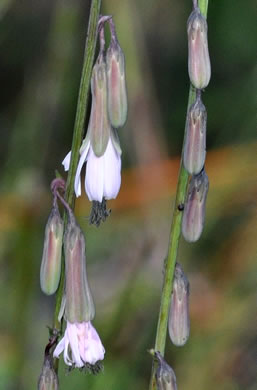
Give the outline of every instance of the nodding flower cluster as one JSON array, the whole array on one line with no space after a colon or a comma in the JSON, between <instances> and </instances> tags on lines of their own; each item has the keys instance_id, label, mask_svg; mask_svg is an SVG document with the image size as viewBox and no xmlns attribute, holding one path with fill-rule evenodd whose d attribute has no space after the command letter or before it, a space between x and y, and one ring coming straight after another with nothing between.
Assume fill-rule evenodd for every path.
<instances>
[{"instance_id":1,"label":"nodding flower cluster","mask_svg":"<svg viewBox=\"0 0 257 390\"><path fill-rule=\"evenodd\" d=\"M195 100L188 109L186 120L185 137L183 152L183 165L185 169L191 176L187 192L185 203L179 210L183 212L182 221L182 233L186 241L191 242L197 241L200 237L203 230L205 215L206 198L208 193L209 185L208 177L205 171L206 143L207 112L201 98L202 90L207 87L210 80L211 72L211 68L208 48L207 29L207 22L205 17L201 14L197 0L193 0L193 10L188 19L187 25L188 41L188 71L191 84L195 91ZM189 307L189 282L180 264L176 263L174 272L173 287L169 316L168 327L170 339L175 346L181 347L186 343L189 337L190 330ZM175 375L173 371L167 364L159 353L157 353L158 367L156 375L156 381L158 390L177 389Z\"/></svg>"},{"instance_id":2,"label":"nodding flower cluster","mask_svg":"<svg viewBox=\"0 0 257 390\"><path fill-rule=\"evenodd\" d=\"M91 84L92 104L90 117L86 136L80 149L80 157L75 178L75 193L78 198L81 194L81 170L86 161L85 190L89 199L93 204L90 218L90 222L98 226L100 222L105 220L109 213L106 209L106 200L116 198L120 189L121 181L121 150L117 130L124 125L127 117L127 97L125 73L125 61L123 52L119 44L112 18L106 17L102 17L99 22L100 51L92 72ZM111 40L110 45L105 54L104 24L107 20L109 24L111 33ZM71 155L70 151L63 161L64 169L69 170Z\"/></svg>"},{"instance_id":3,"label":"nodding flower cluster","mask_svg":"<svg viewBox=\"0 0 257 390\"><path fill-rule=\"evenodd\" d=\"M83 233L77 222L71 209L60 193L65 187L65 182L61 179L54 179L51 186L54 197L52 210L46 226L44 247L41 266L40 278L42 291L49 295L55 293L59 285L61 270L61 256L62 244L64 247L65 269L65 293L60 318L64 315L67 325L63 338L61 339L53 352L53 357L59 358L60 354L63 352L65 362L68 366L81 368L95 365L104 358L105 351L97 332L91 323L95 316L95 308L91 292L88 281L86 269L85 238ZM57 198L62 203L68 214L68 221L63 236L63 222L58 209ZM54 377L47 362L44 368L41 382L49 377Z\"/></svg>"},{"instance_id":4,"label":"nodding flower cluster","mask_svg":"<svg viewBox=\"0 0 257 390\"><path fill-rule=\"evenodd\" d=\"M59 358L62 353L66 364L72 368L85 368L95 373L101 368L100 362L104 359L105 351L99 336L92 323L95 316L95 308L87 276L85 248L86 244L84 235L76 220L72 210L63 197L66 185L64 179L53 179L51 186L53 197L53 206L45 228L45 238L40 273L40 283L42 291L48 295L54 294L59 287L62 267L62 248L64 253L65 268L64 289L59 317L59 321L64 317L66 324L66 329L62 338L57 345L57 332L54 339L46 347L45 358L38 384L39 390L58 390L58 380L53 367L53 358ZM80 148L80 156L75 177L74 188L77 197L81 195L81 170L86 161L85 189L89 199L93 202L90 221L98 226L110 213L106 208L106 200L116 198L121 184L121 150L117 130L124 125L127 115L127 98L125 74L125 59L117 38L114 24L112 18L108 16L101 16L97 27L100 40L100 51L92 71L91 84L92 101L91 112L86 136ZM111 34L110 44L105 54L104 23L109 23ZM58 206L58 201L62 203L68 217L66 225L61 217ZM70 151L62 162L66 171L70 169L71 153Z\"/></svg>"},{"instance_id":5,"label":"nodding flower cluster","mask_svg":"<svg viewBox=\"0 0 257 390\"><path fill-rule=\"evenodd\" d=\"M195 101L189 108L187 113L185 141L183 155L183 165L187 172L192 175L189 186L183 214L182 231L185 240L189 242L194 242L199 239L203 229L204 223L206 199L209 186L208 177L205 171L206 144L207 111L201 99L202 90L208 86L211 75L211 68L208 47L208 41L207 32L208 28L206 19L201 13L196 0L193 0L194 8L188 19L187 25L188 41L188 67L189 77L192 85L196 90L196 97Z\"/></svg>"}]
</instances>

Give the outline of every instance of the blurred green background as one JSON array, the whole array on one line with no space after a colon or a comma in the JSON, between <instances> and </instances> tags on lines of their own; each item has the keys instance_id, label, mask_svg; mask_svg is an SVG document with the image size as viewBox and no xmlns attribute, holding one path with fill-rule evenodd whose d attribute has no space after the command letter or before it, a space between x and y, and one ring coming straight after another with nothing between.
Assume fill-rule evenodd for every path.
<instances>
[{"instance_id":1,"label":"blurred green background","mask_svg":"<svg viewBox=\"0 0 257 390\"><path fill-rule=\"evenodd\" d=\"M79 198L76 207L76 215L86 234L88 271L97 310L95 325L106 349L104 372L96 377L75 371L67 375L62 361L60 368L60 389L147 390L151 368L151 359L146 351L154 345L162 280L163 263L166 253L184 129L188 92L186 21L191 10L191 1L103 0L102 13L113 14L119 39L126 56L129 115L125 127L119 131L123 153L122 187L118 198L111 202L112 214L106 223L98 229L87 224L91 205L84 194ZM0 381L0 390L31 390L36 388L48 335L47 325L51 327L54 299L44 296L39 287L39 273L45 225L51 206L49 187L56 168L62 172L61 161L70 149L90 2L81 0L0 0L0 167ZM257 85L256 44L256 1L209 0L209 45L212 67L212 79L202 98L208 110L207 154L206 169L210 182L205 228L200 240L192 245L181 240L178 260L182 263L190 281L191 336L184 348L177 348L167 339L166 358L177 374L178 390L257 390L256 369L257 339L257 238L257 177L256 96Z\"/></svg>"}]
</instances>

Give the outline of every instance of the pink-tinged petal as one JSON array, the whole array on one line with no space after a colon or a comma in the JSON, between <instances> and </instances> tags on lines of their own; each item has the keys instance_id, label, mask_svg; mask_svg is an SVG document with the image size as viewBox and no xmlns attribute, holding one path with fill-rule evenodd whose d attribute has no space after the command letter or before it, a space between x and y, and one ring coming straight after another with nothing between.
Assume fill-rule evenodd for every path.
<instances>
[{"instance_id":1,"label":"pink-tinged petal","mask_svg":"<svg viewBox=\"0 0 257 390\"><path fill-rule=\"evenodd\" d=\"M110 139L105 153L103 157L104 157L104 199L115 199L120 189L121 181L121 160L120 156L115 149L111 140Z\"/></svg>"},{"instance_id":2,"label":"pink-tinged petal","mask_svg":"<svg viewBox=\"0 0 257 390\"><path fill-rule=\"evenodd\" d=\"M94 153L92 148L90 147L87 159L86 175L85 180L85 189L87 194L90 201L95 201L102 202L103 198L104 180L104 156L96 157Z\"/></svg>"},{"instance_id":3,"label":"pink-tinged petal","mask_svg":"<svg viewBox=\"0 0 257 390\"><path fill-rule=\"evenodd\" d=\"M80 159L77 168L75 178L74 187L77 198L78 197L81 195L81 181L80 177L82 168L84 163L86 160L87 155L90 143L88 143L87 147L84 149L80 157Z\"/></svg>"},{"instance_id":4,"label":"pink-tinged petal","mask_svg":"<svg viewBox=\"0 0 257 390\"><path fill-rule=\"evenodd\" d=\"M65 335L59 342L56 347L53 353L53 356L57 358L59 358L60 354L63 352L65 344Z\"/></svg>"},{"instance_id":5,"label":"pink-tinged petal","mask_svg":"<svg viewBox=\"0 0 257 390\"><path fill-rule=\"evenodd\" d=\"M58 357L63 351L64 362L70 366L74 364L78 368L82 367L87 363L94 365L98 360L103 360L105 351L100 339L95 329L90 322L76 323L71 323L67 322L66 330L64 336L60 341L54 351L54 357L60 358ZM69 353L69 352L71 352L71 357Z\"/></svg>"},{"instance_id":6,"label":"pink-tinged petal","mask_svg":"<svg viewBox=\"0 0 257 390\"><path fill-rule=\"evenodd\" d=\"M69 341L68 337L67 328L65 332L66 337L65 340L64 357L64 361L67 365L71 366L73 362L69 355Z\"/></svg>"},{"instance_id":7,"label":"pink-tinged petal","mask_svg":"<svg viewBox=\"0 0 257 390\"><path fill-rule=\"evenodd\" d=\"M80 357L79 349L79 345L77 331L76 323L72 324L68 322L67 322L67 329L70 345L72 353L72 359L75 364L76 367L83 367L84 365Z\"/></svg>"},{"instance_id":8,"label":"pink-tinged petal","mask_svg":"<svg viewBox=\"0 0 257 390\"><path fill-rule=\"evenodd\" d=\"M62 164L64 166L64 170L67 171L69 170L71 155L71 150L66 156L63 161Z\"/></svg>"},{"instance_id":9,"label":"pink-tinged petal","mask_svg":"<svg viewBox=\"0 0 257 390\"><path fill-rule=\"evenodd\" d=\"M98 361L104 359L104 356L105 350L102 344L99 336L97 332L90 322L88 324L88 344L86 354L86 361L90 363L90 364L94 364Z\"/></svg>"}]
</instances>

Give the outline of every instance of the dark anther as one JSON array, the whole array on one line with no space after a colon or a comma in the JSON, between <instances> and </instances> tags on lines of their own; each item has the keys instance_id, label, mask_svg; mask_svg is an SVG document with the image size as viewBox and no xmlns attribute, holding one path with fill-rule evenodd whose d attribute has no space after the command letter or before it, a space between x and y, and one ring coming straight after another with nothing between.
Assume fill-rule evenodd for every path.
<instances>
[{"instance_id":1,"label":"dark anther","mask_svg":"<svg viewBox=\"0 0 257 390\"><path fill-rule=\"evenodd\" d=\"M178 210L181 211L185 210L184 209L184 204L182 203L181 202L178 206Z\"/></svg>"}]
</instances>

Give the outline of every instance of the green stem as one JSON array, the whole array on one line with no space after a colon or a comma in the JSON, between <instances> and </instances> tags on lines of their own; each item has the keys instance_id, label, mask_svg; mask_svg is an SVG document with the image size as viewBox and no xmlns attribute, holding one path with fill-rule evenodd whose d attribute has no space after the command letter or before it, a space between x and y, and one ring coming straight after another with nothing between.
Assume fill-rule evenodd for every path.
<instances>
[{"instance_id":1,"label":"green stem","mask_svg":"<svg viewBox=\"0 0 257 390\"><path fill-rule=\"evenodd\" d=\"M159 315L156 335L155 344L155 351L159 351L163 357L164 356L165 350L167 331L168 319L168 315L170 307L173 282L174 270L176 262L179 243L181 233L182 215L182 211L180 211L180 205L184 205L185 201L188 181L189 176L183 165L183 146L182 150L179 174L175 202L172 219L167 260L166 258L165 271L161 299ZM151 378L149 390L156 390L156 384L155 375L157 367L157 364L153 358ZM196 91L191 85L189 91L188 104L187 111L195 100L196 96ZM202 14L207 16L208 0L199 0L198 4ZM185 132L184 134L184 142L185 140Z\"/></svg>"},{"instance_id":2,"label":"green stem","mask_svg":"<svg viewBox=\"0 0 257 390\"><path fill-rule=\"evenodd\" d=\"M76 115L73 136L71 152L71 160L68 174L65 198L72 209L74 209L75 200L74 185L76 170L79 158L79 150L81 145L84 132L84 126L87 109L90 84L92 69L94 60L97 37L97 29L101 4L101 0L92 0L90 12L88 28L84 56L82 72L79 92ZM65 272L64 261L62 261L62 267L59 287L56 294L56 301L53 324L53 328L61 332L62 328L62 322L59 322L58 317L61 305L64 286ZM58 372L58 359L55 362L55 368ZM67 222L67 216L65 213L64 220L65 226Z\"/></svg>"}]
</instances>

